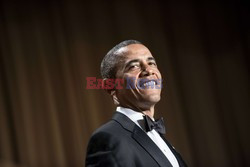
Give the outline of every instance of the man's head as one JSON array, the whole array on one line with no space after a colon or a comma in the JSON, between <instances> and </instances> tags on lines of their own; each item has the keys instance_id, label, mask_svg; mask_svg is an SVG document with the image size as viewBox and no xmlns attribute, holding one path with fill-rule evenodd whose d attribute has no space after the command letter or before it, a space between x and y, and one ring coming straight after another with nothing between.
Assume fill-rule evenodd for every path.
<instances>
[{"instance_id":1,"label":"man's head","mask_svg":"<svg viewBox=\"0 0 250 167\"><path fill-rule=\"evenodd\" d=\"M142 43L136 40L126 40L118 44L109 51L103 59L101 65L101 75L103 79L114 79L116 74L117 68L117 64L122 55L120 52L117 52L122 48L132 44L142 44Z\"/></svg>"},{"instance_id":2,"label":"man's head","mask_svg":"<svg viewBox=\"0 0 250 167\"><path fill-rule=\"evenodd\" d=\"M124 41L112 48L104 58L101 64L101 72L103 79L124 79L124 84L123 89L115 89L108 91L111 95L116 105L118 105L140 111L149 109L155 105L160 99L161 88L159 89L161 82L157 82L162 79L154 58L148 49L141 42L133 40ZM129 84L133 83L132 87L128 87L128 83ZM128 82L132 80L134 82Z\"/></svg>"}]
</instances>

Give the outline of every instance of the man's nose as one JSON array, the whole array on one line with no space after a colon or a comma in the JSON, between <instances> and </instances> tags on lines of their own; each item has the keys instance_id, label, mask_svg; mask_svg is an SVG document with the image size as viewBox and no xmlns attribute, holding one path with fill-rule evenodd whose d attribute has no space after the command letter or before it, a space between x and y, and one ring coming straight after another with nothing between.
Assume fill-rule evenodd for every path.
<instances>
[{"instance_id":1,"label":"man's nose","mask_svg":"<svg viewBox=\"0 0 250 167\"><path fill-rule=\"evenodd\" d=\"M142 68L142 73L141 71L140 77L142 77L149 76L154 74L154 71L150 68L151 67L147 65Z\"/></svg>"}]
</instances>

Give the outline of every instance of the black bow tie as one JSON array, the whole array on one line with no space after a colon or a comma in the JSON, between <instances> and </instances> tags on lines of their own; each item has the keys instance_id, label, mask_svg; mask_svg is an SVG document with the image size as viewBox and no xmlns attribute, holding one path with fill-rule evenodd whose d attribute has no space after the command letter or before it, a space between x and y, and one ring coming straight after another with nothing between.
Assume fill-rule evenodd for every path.
<instances>
[{"instance_id":1,"label":"black bow tie","mask_svg":"<svg viewBox=\"0 0 250 167\"><path fill-rule=\"evenodd\" d=\"M166 132L163 119L161 116L161 118L156 120L157 121L153 121L149 116L145 115L144 115L145 127L146 132L150 131L154 129L159 133L161 134L165 134Z\"/></svg>"}]
</instances>

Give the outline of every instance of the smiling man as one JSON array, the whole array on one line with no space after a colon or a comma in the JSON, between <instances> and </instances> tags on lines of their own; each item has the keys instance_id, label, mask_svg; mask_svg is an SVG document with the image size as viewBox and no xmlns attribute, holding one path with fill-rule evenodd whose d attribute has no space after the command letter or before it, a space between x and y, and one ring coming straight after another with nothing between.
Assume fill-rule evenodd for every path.
<instances>
[{"instance_id":1,"label":"smiling man","mask_svg":"<svg viewBox=\"0 0 250 167\"><path fill-rule=\"evenodd\" d=\"M85 162L87 167L157 167L159 166L164 167L181 167L186 166L180 155L168 142L164 137L165 129L163 119L156 120L154 119L155 105L160 101L161 89L161 81L162 77L155 60L148 48L138 41L132 40L127 40L120 43L110 50L104 58L101 64L101 74L104 80L111 79L122 79L126 86L121 89L107 89L107 91L111 96L114 103L117 107L112 120L107 123L95 131L91 137L88 146L86 158Z\"/></svg>"}]
</instances>

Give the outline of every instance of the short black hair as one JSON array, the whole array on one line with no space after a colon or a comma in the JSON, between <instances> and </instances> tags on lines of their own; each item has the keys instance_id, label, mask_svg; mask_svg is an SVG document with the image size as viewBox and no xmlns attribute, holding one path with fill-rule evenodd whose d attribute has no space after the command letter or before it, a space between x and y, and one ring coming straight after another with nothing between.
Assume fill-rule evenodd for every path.
<instances>
[{"instance_id":1,"label":"short black hair","mask_svg":"<svg viewBox=\"0 0 250 167\"><path fill-rule=\"evenodd\" d=\"M142 44L142 43L136 40L126 40L121 42L114 47L106 54L101 63L100 71L101 73L102 78L105 79L116 78L116 74L117 70L116 66L118 61L119 61L120 54L117 54L117 52L120 48L133 44Z\"/></svg>"}]
</instances>

